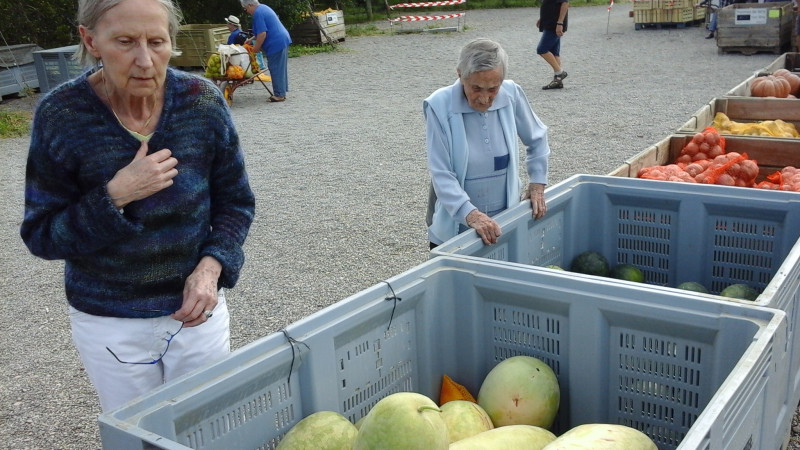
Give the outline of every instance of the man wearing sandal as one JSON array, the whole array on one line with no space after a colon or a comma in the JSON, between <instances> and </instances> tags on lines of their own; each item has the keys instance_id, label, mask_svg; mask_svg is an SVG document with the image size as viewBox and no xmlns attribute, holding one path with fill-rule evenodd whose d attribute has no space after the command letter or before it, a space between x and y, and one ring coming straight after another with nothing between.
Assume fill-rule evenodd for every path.
<instances>
[{"instance_id":1,"label":"man wearing sandal","mask_svg":"<svg viewBox=\"0 0 800 450\"><path fill-rule=\"evenodd\" d=\"M537 22L537 27L542 34L540 41L537 47L537 53L553 68L554 74L553 80L541 89L547 90L563 88L563 80L568 76L567 72L563 70L560 57L560 45L561 37L566 33L568 25L568 14L569 4L568 0L543 0L540 9L540 18Z\"/></svg>"},{"instance_id":2,"label":"man wearing sandal","mask_svg":"<svg viewBox=\"0 0 800 450\"><path fill-rule=\"evenodd\" d=\"M252 16L252 24L254 53L261 51L267 60L267 65L272 79L273 95L269 98L269 102L281 102L285 101L288 88L288 47L292 41L288 32L273 9L257 0L240 0L243 9Z\"/></svg>"}]
</instances>

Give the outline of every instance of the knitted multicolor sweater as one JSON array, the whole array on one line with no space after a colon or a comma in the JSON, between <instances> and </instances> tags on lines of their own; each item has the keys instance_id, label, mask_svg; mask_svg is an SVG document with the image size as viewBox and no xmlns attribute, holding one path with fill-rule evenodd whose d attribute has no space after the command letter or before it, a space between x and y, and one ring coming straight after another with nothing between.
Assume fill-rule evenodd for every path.
<instances>
[{"instance_id":1,"label":"knitted multicolor sweater","mask_svg":"<svg viewBox=\"0 0 800 450\"><path fill-rule=\"evenodd\" d=\"M117 120L92 89L85 74L55 89L43 97L35 113L26 170L25 213L20 235L32 253L44 259L65 259L65 289L68 302L78 310L94 315L124 317L149 317L170 314L181 307L184 282L202 257L211 255L223 265L218 287L233 288L244 261L243 245L254 215L254 196L250 188L238 137L227 106L218 89L208 80L169 68L167 73L164 105L158 126L149 143L150 153L167 147L178 161L178 174L173 185L149 197L126 205L122 214L115 208L105 187L116 172L131 162L140 144Z\"/></svg>"}]
</instances>

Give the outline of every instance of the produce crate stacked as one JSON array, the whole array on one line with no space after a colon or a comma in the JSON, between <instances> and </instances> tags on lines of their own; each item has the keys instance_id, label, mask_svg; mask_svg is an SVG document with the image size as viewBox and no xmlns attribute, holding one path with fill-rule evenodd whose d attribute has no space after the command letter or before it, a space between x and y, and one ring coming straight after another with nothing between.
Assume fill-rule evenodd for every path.
<instances>
[{"instance_id":1,"label":"produce crate stacked","mask_svg":"<svg viewBox=\"0 0 800 450\"><path fill-rule=\"evenodd\" d=\"M639 30L646 27L656 27L669 26L684 27L704 18L704 12L698 17L698 8L694 8L694 3L689 0L634 0L633 6L635 29Z\"/></svg>"},{"instance_id":2,"label":"produce crate stacked","mask_svg":"<svg viewBox=\"0 0 800 450\"><path fill-rule=\"evenodd\" d=\"M203 67L210 54L217 51L219 44L226 44L230 31L226 24L188 24L181 25L177 35L176 44L177 49L181 51L182 55L171 57L170 64L174 66L195 67Z\"/></svg>"},{"instance_id":3,"label":"produce crate stacked","mask_svg":"<svg viewBox=\"0 0 800 450\"><path fill-rule=\"evenodd\" d=\"M504 230L497 243L488 247L470 230L433 249L427 262L336 303L240 349L226 358L98 418L104 447L118 449L255 448L272 449L302 419L316 412L333 410L355 424L386 396L409 390L438 400L445 374L476 394L488 373L501 362L518 355L536 357L553 369L562 395L552 432L559 434L586 423L622 424L644 433L662 450L737 449L785 449L800 391L800 192L639 179L640 168L670 163L703 130L723 111L735 120L758 120L777 113L796 124L796 110L788 99L758 99L727 96L705 105L672 135L630 158L608 176L575 175L547 189L548 214L533 221L529 201L523 201L494 217ZM754 154L763 173L800 159L800 139L725 135L726 149ZM609 268L632 265L641 275L641 281L575 271L572 262L590 251ZM727 297L730 285L748 285L753 294L749 299ZM765 69L794 68L795 56L787 54ZM686 281L707 289L706 294L680 288Z\"/></svg>"},{"instance_id":4,"label":"produce crate stacked","mask_svg":"<svg viewBox=\"0 0 800 450\"><path fill-rule=\"evenodd\" d=\"M794 21L794 14L792 2L768 2L766 3L739 3L730 5L721 9L718 14L717 47L724 52L739 52L750 55L760 51L769 51L777 54L789 49Z\"/></svg>"},{"instance_id":5,"label":"produce crate stacked","mask_svg":"<svg viewBox=\"0 0 800 450\"><path fill-rule=\"evenodd\" d=\"M340 41L344 41L346 37L346 31L343 11L330 9L314 12L313 16L307 17L305 21L295 26L289 31L293 42L300 44L307 44L312 45Z\"/></svg>"}]
</instances>

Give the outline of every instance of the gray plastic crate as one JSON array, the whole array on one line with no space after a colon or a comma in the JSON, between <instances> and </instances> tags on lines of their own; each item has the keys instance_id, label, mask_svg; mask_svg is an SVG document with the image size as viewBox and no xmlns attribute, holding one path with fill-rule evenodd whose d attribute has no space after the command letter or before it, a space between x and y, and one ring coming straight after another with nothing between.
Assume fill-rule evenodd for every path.
<instances>
[{"instance_id":1,"label":"gray plastic crate","mask_svg":"<svg viewBox=\"0 0 800 450\"><path fill-rule=\"evenodd\" d=\"M33 44L18 44L9 46L0 46L0 96L15 94L24 94L27 89L34 89L39 87L39 83L33 62L32 53L41 48Z\"/></svg>"},{"instance_id":2,"label":"gray plastic crate","mask_svg":"<svg viewBox=\"0 0 800 450\"><path fill-rule=\"evenodd\" d=\"M151 448L182 449L274 448L285 433L303 417L320 410L339 411L354 422L365 415L378 400L397 391L415 391L437 400L443 373L477 393L486 373L503 359L524 353L545 360L557 373L563 400L553 430L559 433L578 424L593 422L623 423L648 433L662 449L777 449L767 400L786 387L786 317L782 311L721 301L698 302L686 292L670 292L547 271L531 271L497 262L440 256L285 327L286 335L276 332L242 348L223 361L194 372L99 418L103 447L116 450Z\"/></svg>"},{"instance_id":3,"label":"gray plastic crate","mask_svg":"<svg viewBox=\"0 0 800 450\"><path fill-rule=\"evenodd\" d=\"M762 293L752 304L780 309L786 312L789 320L790 363L788 397L775 399L781 410L778 426L788 434L794 409L800 400L800 333L795 331L800 322L800 242L800 197L797 193L603 176L575 175L546 190L548 209L546 217L536 221L532 220L529 202L525 201L495 217L504 232L496 245L486 246L473 230L463 233L431 251L431 256L446 255L498 260L536 270L544 270L532 266L557 265L569 270L573 258L583 251L592 250L603 254L612 266L624 263L634 264L642 269L647 283L673 291L675 286L686 281L698 281L715 294L734 282L749 284ZM723 298L716 295L696 294L698 299Z\"/></svg>"},{"instance_id":4,"label":"gray plastic crate","mask_svg":"<svg viewBox=\"0 0 800 450\"><path fill-rule=\"evenodd\" d=\"M56 86L77 76L83 73L84 69L79 62L72 59L73 55L79 46L76 45L38 51L33 54L40 90L43 93L47 92Z\"/></svg>"}]
</instances>

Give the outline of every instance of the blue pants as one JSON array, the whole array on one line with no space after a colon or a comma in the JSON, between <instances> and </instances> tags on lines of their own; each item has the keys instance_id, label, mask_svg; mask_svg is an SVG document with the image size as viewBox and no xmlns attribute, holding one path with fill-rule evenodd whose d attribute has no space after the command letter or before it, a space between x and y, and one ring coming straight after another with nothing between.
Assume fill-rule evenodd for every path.
<instances>
[{"instance_id":1,"label":"blue pants","mask_svg":"<svg viewBox=\"0 0 800 450\"><path fill-rule=\"evenodd\" d=\"M272 80L273 92L275 96L281 97L285 97L288 91L288 46L282 50L265 56L267 59L267 64Z\"/></svg>"},{"instance_id":2,"label":"blue pants","mask_svg":"<svg viewBox=\"0 0 800 450\"><path fill-rule=\"evenodd\" d=\"M714 11L710 13L710 19L709 28L708 26L709 31L716 31L717 27L717 18L718 14L717 11Z\"/></svg>"},{"instance_id":3,"label":"blue pants","mask_svg":"<svg viewBox=\"0 0 800 450\"><path fill-rule=\"evenodd\" d=\"M560 56L560 37L553 31L548 30L544 30L540 39L540 41L537 47L537 54L540 55L550 52L555 56Z\"/></svg>"}]
</instances>

